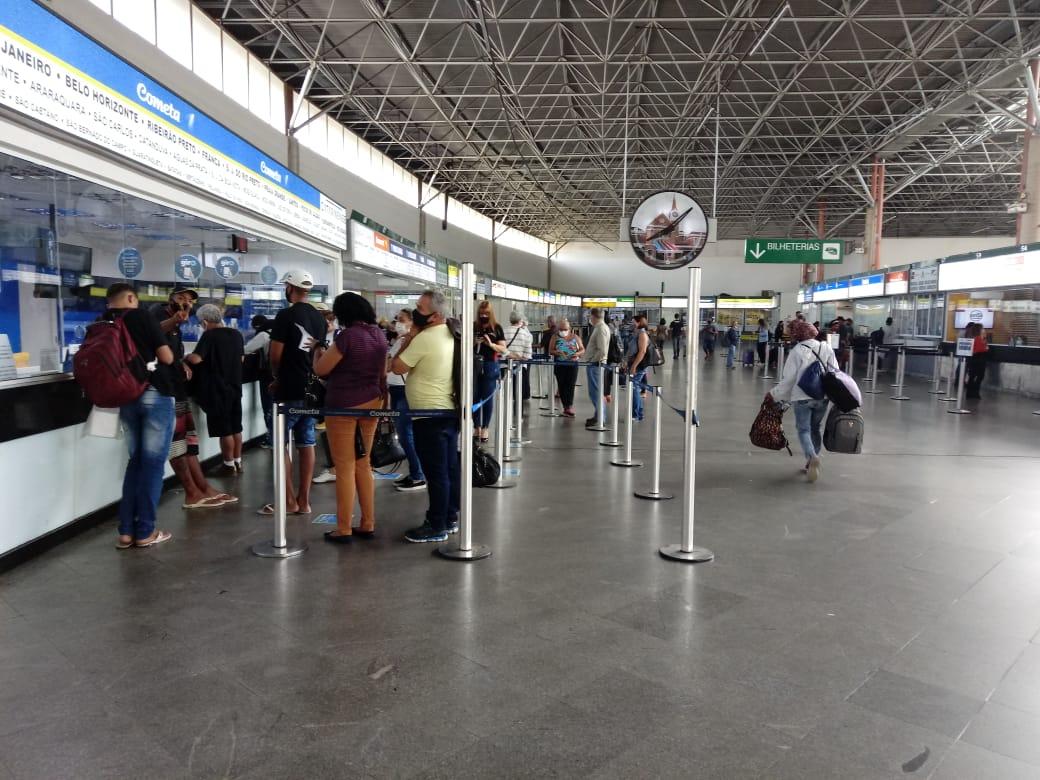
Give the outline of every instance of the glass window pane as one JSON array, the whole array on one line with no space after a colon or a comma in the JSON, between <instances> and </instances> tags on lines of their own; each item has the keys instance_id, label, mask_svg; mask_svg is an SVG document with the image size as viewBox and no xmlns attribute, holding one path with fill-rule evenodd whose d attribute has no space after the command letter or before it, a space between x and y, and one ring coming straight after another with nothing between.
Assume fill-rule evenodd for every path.
<instances>
[{"instance_id":1,"label":"glass window pane","mask_svg":"<svg viewBox=\"0 0 1040 780\"><path fill-rule=\"evenodd\" d=\"M221 43L221 32L217 25L199 9L193 6L192 13L193 71L204 80L218 89L222 89L222 79L223 73Z\"/></svg>"},{"instance_id":2,"label":"glass window pane","mask_svg":"<svg viewBox=\"0 0 1040 780\"><path fill-rule=\"evenodd\" d=\"M192 62L191 12L188 0L156 0L156 18L157 46L186 68L191 69Z\"/></svg>"},{"instance_id":3,"label":"glass window pane","mask_svg":"<svg viewBox=\"0 0 1040 780\"><path fill-rule=\"evenodd\" d=\"M115 19L142 37L154 44L156 43L156 24L154 0L113 0L112 7L112 14Z\"/></svg>"},{"instance_id":4,"label":"glass window pane","mask_svg":"<svg viewBox=\"0 0 1040 780\"><path fill-rule=\"evenodd\" d=\"M248 62L246 49L226 34L222 34L223 92L245 108L249 106L249 85Z\"/></svg>"}]
</instances>

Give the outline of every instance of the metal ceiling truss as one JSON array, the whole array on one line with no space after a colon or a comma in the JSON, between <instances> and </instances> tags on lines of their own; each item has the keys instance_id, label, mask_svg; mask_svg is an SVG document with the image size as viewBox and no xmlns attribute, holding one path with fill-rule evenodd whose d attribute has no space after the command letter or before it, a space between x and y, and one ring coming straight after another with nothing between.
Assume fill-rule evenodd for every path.
<instances>
[{"instance_id":1,"label":"metal ceiling truss","mask_svg":"<svg viewBox=\"0 0 1040 780\"><path fill-rule=\"evenodd\" d=\"M552 241L616 239L622 208L661 188L683 187L711 210L717 106L719 138L718 216L720 237L738 238L749 234L812 235L819 202L824 201L830 235L857 236L871 198L867 182L874 159L885 159L885 232L905 236L1013 232L1014 220L1004 207L1017 197L1028 106L1040 107L1027 64L1040 55L1040 0L478 0L196 0L197 4L319 108L429 183L498 221Z\"/></svg>"}]
</instances>

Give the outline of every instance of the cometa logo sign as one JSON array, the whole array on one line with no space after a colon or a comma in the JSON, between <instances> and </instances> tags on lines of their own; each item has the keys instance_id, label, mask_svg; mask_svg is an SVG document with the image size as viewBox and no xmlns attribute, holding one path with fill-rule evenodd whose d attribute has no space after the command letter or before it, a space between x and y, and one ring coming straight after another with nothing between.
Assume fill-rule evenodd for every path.
<instances>
[{"instance_id":1,"label":"cometa logo sign","mask_svg":"<svg viewBox=\"0 0 1040 780\"><path fill-rule=\"evenodd\" d=\"M143 103L169 118L179 124L181 121L181 111L171 102L165 101L161 98L149 92L144 83L138 82L136 89L137 98Z\"/></svg>"}]
</instances>

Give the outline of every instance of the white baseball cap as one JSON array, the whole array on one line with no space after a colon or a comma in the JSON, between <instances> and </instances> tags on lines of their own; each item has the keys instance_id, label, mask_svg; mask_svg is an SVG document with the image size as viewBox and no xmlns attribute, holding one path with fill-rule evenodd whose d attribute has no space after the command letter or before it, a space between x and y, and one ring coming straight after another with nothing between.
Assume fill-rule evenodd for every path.
<instances>
[{"instance_id":1,"label":"white baseball cap","mask_svg":"<svg viewBox=\"0 0 1040 780\"><path fill-rule=\"evenodd\" d=\"M310 272L300 269L294 269L285 273L280 282L288 284L301 289L308 290L312 288L314 284L313 278Z\"/></svg>"}]
</instances>

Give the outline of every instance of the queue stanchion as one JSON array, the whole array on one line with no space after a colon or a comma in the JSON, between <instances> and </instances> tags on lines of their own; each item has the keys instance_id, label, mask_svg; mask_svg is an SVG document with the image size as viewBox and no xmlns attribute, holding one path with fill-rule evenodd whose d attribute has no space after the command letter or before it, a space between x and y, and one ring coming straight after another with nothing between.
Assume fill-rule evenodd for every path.
<instances>
[{"instance_id":1,"label":"queue stanchion","mask_svg":"<svg viewBox=\"0 0 1040 780\"><path fill-rule=\"evenodd\" d=\"M852 378L853 374L854 348L850 342L849 348L848 361L847 359L845 373Z\"/></svg>"},{"instance_id":2,"label":"queue stanchion","mask_svg":"<svg viewBox=\"0 0 1040 780\"><path fill-rule=\"evenodd\" d=\"M868 345L867 358L866 376L860 381L871 384L874 382L874 367L877 355L877 346L873 344Z\"/></svg>"},{"instance_id":3,"label":"queue stanchion","mask_svg":"<svg viewBox=\"0 0 1040 780\"><path fill-rule=\"evenodd\" d=\"M622 443L619 438L620 376L621 369L620 365L613 365L612 391L611 395L612 401L612 417L611 434L609 440L605 441L600 441L600 445L615 448L620 447Z\"/></svg>"},{"instance_id":4,"label":"queue stanchion","mask_svg":"<svg viewBox=\"0 0 1040 780\"><path fill-rule=\"evenodd\" d=\"M545 396L542 385L542 374L540 365L541 361L538 361L530 365L531 378L536 386L536 388L531 388L535 391L531 394L530 398L540 400L545 398Z\"/></svg>"},{"instance_id":5,"label":"queue stanchion","mask_svg":"<svg viewBox=\"0 0 1040 780\"><path fill-rule=\"evenodd\" d=\"M940 352L936 352L934 358L933 371L932 388L928 393L932 395L940 395L944 392L940 387L942 379L941 372L942 359L943 357Z\"/></svg>"},{"instance_id":6,"label":"queue stanchion","mask_svg":"<svg viewBox=\"0 0 1040 780\"><path fill-rule=\"evenodd\" d=\"M867 394L880 394L884 392L879 385L878 378L878 374L880 359L880 355L884 347L874 345L873 348L874 355L871 371L871 376L869 380L871 388L860 391Z\"/></svg>"},{"instance_id":7,"label":"queue stanchion","mask_svg":"<svg viewBox=\"0 0 1040 780\"><path fill-rule=\"evenodd\" d=\"M911 400L908 396L904 395L903 389L904 385L906 355L904 346L900 345L897 349L897 372L896 395L890 396L890 400L901 401Z\"/></svg>"},{"instance_id":8,"label":"queue stanchion","mask_svg":"<svg viewBox=\"0 0 1040 780\"><path fill-rule=\"evenodd\" d=\"M300 555L307 549L307 545L302 543L293 545L288 544L286 531L287 519L286 503L287 499L287 488L285 472L286 464L286 415L284 405L276 403L273 410L272 430L273 472L274 485L273 512L274 529L272 539L252 546L251 550L254 555L265 558L288 558Z\"/></svg>"},{"instance_id":9,"label":"queue stanchion","mask_svg":"<svg viewBox=\"0 0 1040 780\"><path fill-rule=\"evenodd\" d=\"M634 495L639 498L650 500L671 500L674 495L662 493L660 489L661 456L662 440L662 401L660 387L653 387L655 401L654 406L653 458L653 460L650 491L635 491Z\"/></svg>"},{"instance_id":10,"label":"queue stanchion","mask_svg":"<svg viewBox=\"0 0 1040 780\"><path fill-rule=\"evenodd\" d=\"M596 400L596 425L587 427L586 430L597 432L604 432L608 429L605 424L605 407L604 396L605 367L603 363L598 363L596 369L598 376L598 382L599 396Z\"/></svg>"},{"instance_id":11,"label":"queue stanchion","mask_svg":"<svg viewBox=\"0 0 1040 780\"><path fill-rule=\"evenodd\" d=\"M518 378L514 383L513 394L514 398L512 400L515 405L514 422L514 429L510 443L510 447L520 448L531 443L531 440L524 437L524 425L522 381L524 366L515 364L514 360L510 360L510 372L519 369ZM511 454L507 447L507 453Z\"/></svg>"},{"instance_id":12,"label":"queue stanchion","mask_svg":"<svg viewBox=\"0 0 1040 780\"><path fill-rule=\"evenodd\" d=\"M508 402L512 383L510 379L511 372L507 370L504 379L500 377L496 384L496 393L500 399L495 410L495 421L496 425L494 456L500 465L517 459L510 454L509 432L512 405ZM485 487L497 489L506 489L515 487L517 482L506 478L504 472L496 482Z\"/></svg>"},{"instance_id":13,"label":"queue stanchion","mask_svg":"<svg viewBox=\"0 0 1040 780\"><path fill-rule=\"evenodd\" d=\"M558 410L556 401L557 399L557 390L554 371L555 359L552 359L549 364L550 369L548 387L549 385L548 394L551 403L547 411L542 414L543 417L556 418L562 417L562 413ZM546 407L540 407L545 409Z\"/></svg>"},{"instance_id":14,"label":"queue stanchion","mask_svg":"<svg viewBox=\"0 0 1040 780\"><path fill-rule=\"evenodd\" d=\"M948 367L947 382L944 397L939 399L941 402L950 403L955 403L958 399L953 393L953 385L956 380L957 370L957 359L955 355L951 353Z\"/></svg>"},{"instance_id":15,"label":"queue stanchion","mask_svg":"<svg viewBox=\"0 0 1040 780\"><path fill-rule=\"evenodd\" d=\"M514 453L513 448L514 443L510 433L513 409L512 405L506 399L505 404L506 410L503 414L505 421L505 430L503 434L503 438L504 442L502 456L499 460L500 463L507 463L518 462L522 459L522 455L518 452ZM505 392L507 399L511 398L511 394L513 390L512 371L507 371L505 381L504 379Z\"/></svg>"},{"instance_id":16,"label":"queue stanchion","mask_svg":"<svg viewBox=\"0 0 1040 780\"><path fill-rule=\"evenodd\" d=\"M633 408L636 390L633 376L628 376L626 383L627 390L626 394L625 431L624 450L622 458L611 461L611 465L626 468L637 468L643 465L641 461L632 460L633 434Z\"/></svg>"},{"instance_id":17,"label":"queue stanchion","mask_svg":"<svg viewBox=\"0 0 1040 780\"><path fill-rule=\"evenodd\" d=\"M473 349L463 349L461 353L461 429L460 502L459 531L455 542L438 547L435 552L439 555L450 560L473 561L489 557L492 551L486 545L473 544L472 537L473 500L472 485L473 461L473 419L474 353ZM475 271L473 263L462 263L461 270L462 309L462 344L473 344Z\"/></svg>"},{"instance_id":18,"label":"queue stanchion","mask_svg":"<svg viewBox=\"0 0 1040 780\"><path fill-rule=\"evenodd\" d=\"M955 408L946 410L948 413L960 415L970 414L974 413L969 409L965 409L963 404L964 396L966 361L966 357L957 358L959 366L959 379L958 383Z\"/></svg>"},{"instance_id":19,"label":"queue stanchion","mask_svg":"<svg viewBox=\"0 0 1040 780\"><path fill-rule=\"evenodd\" d=\"M765 357L765 361L763 365L763 371L760 377L762 379L772 379L775 377L769 373L769 368L772 346L772 342L768 341L766 342Z\"/></svg>"},{"instance_id":20,"label":"queue stanchion","mask_svg":"<svg viewBox=\"0 0 1040 780\"><path fill-rule=\"evenodd\" d=\"M786 346L784 341L778 342L777 373L777 377L782 377L786 358Z\"/></svg>"},{"instance_id":21,"label":"queue stanchion","mask_svg":"<svg viewBox=\"0 0 1040 780\"><path fill-rule=\"evenodd\" d=\"M681 543L663 546L659 550L659 554L666 559L690 563L710 562L715 558L712 550L694 545L696 444L696 425L695 412L697 396L697 362L696 357L698 336L694 335L687 361L687 384L685 400L684 461L683 523ZM701 268L690 268L690 278L688 296L688 321L699 322L700 309Z\"/></svg>"}]
</instances>

